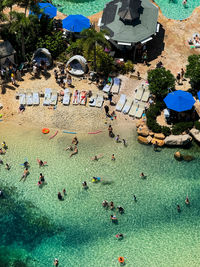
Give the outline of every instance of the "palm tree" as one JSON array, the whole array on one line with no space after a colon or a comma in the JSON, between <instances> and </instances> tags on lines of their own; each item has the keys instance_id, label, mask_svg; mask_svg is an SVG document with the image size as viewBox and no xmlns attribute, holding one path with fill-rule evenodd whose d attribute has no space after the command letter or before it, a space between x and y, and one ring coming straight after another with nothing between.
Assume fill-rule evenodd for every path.
<instances>
[{"instance_id":1,"label":"palm tree","mask_svg":"<svg viewBox=\"0 0 200 267\"><path fill-rule=\"evenodd\" d=\"M97 44L101 46L105 46L109 47L110 46L108 42L105 38L105 32L103 31L98 32L93 28L89 28L91 29L86 29L81 32L82 39L80 39L80 44L85 52L89 55L94 54L93 67L94 65L94 71L96 71L96 50Z\"/></svg>"},{"instance_id":2,"label":"palm tree","mask_svg":"<svg viewBox=\"0 0 200 267\"><path fill-rule=\"evenodd\" d=\"M10 27L10 32L13 33L18 34L20 35L21 45L21 50L23 59L25 59L25 31L30 27L31 23L31 21L29 17L25 17L27 16L23 13L20 13L13 11L11 15L12 15L12 21Z\"/></svg>"}]
</instances>

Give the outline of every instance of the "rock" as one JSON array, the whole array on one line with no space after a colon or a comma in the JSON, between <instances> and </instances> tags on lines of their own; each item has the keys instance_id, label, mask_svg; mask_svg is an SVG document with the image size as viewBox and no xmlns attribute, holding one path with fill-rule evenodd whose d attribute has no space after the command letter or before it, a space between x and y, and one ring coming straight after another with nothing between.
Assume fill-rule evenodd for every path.
<instances>
[{"instance_id":1,"label":"rock","mask_svg":"<svg viewBox=\"0 0 200 267\"><path fill-rule=\"evenodd\" d=\"M148 138L142 136L138 136L138 142L142 144L149 144L150 142L149 143Z\"/></svg>"},{"instance_id":2,"label":"rock","mask_svg":"<svg viewBox=\"0 0 200 267\"><path fill-rule=\"evenodd\" d=\"M138 135L140 135L146 137L149 135L149 131L147 127L145 126L143 127L139 127L137 130Z\"/></svg>"},{"instance_id":3,"label":"rock","mask_svg":"<svg viewBox=\"0 0 200 267\"><path fill-rule=\"evenodd\" d=\"M142 119L141 119L137 121L136 126L137 128L141 126L144 126L145 125L145 121Z\"/></svg>"},{"instance_id":4,"label":"rock","mask_svg":"<svg viewBox=\"0 0 200 267\"><path fill-rule=\"evenodd\" d=\"M166 145L173 146L184 146L190 143L191 143L192 139L193 138L189 135L188 134L184 135L171 135L165 138L164 141Z\"/></svg>"},{"instance_id":5,"label":"rock","mask_svg":"<svg viewBox=\"0 0 200 267\"><path fill-rule=\"evenodd\" d=\"M154 132L150 131L149 130L149 134L150 136L154 136Z\"/></svg>"},{"instance_id":6,"label":"rock","mask_svg":"<svg viewBox=\"0 0 200 267\"><path fill-rule=\"evenodd\" d=\"M147 139L149 142L150 143L151 142L153 138L149 135L147 138Z\"/></svg>"},{"instance_id":7,"label":"rock","mask_svg":"<svg viewBox=\"0 0 200 267\"><path fill-rule=\"evenodd\" d=\"M165 143L164 140L161 140L154 137L151 142L153 144L158 144L156 145L160 147L164 146Z\"/></svg>"},{"instance_id":8,"label":"rock","mask_svg":"<svg viewBox=\"0 0 200 267\"><path fill-rule=\"evenodd\" d=\"M189 161L187 162L194 160L194 157L190 155L182 155L182 156L184 160L185 161Z\"/></svg>"},{"instance_id":9,"label":"rock","mask_svg":"<svg viewBox=\"0 0 200 267\"><path fill-rule=\"evenodd\" d=\"M183 158L180 152L178 151L174 153L174 158L179 161L181 161Z\"/></svg>"},{"instance_id":10,"label":"rock","mask_svg":"<svg viewBox=\"0 0 200 267\"><path fill-rule=\"evenodd\" d=\"M165 139L165 135L161 133L155 133L154 136L156 139L164 140Z\"/></svg>"},{"instance_id":11,"label":"rock","mask_svg":"<svg viewBox=\"0 0 200 267\"><path fill-rule=\"evenodd\" d=\"M194 128L193 127L190 131L190 133L194 138L196 141L200 142L200 131Z\"/></svg>"}]
</instances>

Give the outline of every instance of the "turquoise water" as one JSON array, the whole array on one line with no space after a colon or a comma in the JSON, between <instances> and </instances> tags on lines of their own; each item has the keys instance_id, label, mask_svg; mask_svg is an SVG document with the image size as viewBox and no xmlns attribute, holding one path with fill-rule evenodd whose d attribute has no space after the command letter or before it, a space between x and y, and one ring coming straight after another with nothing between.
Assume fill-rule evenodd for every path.
<instances>
[{"instance_id":1,"label":"turquoise water","mask_svg":"<svg viewBox=\"0 0 200 267\"><path fill-rule=\"evenodd\" d=\"M182 20L187 18L190 17L193 11L196 7L200 6L200 0L188 0L186 5L184 7L183 2L183 0L155 0L156 3L160 8L164 16L165 16L168 18L176 20Z\"/></svg>"},{"instance_id":2,"label":"turquoise water","mask_svg":"<svg viewBox=\"0 0 200 267\"><path fill-rule=\"evenodd\" d=\"M53 0L53 4L57 7L59 11L67 15L74 14L81 14L85 16L89 16L103 10L105 6L105 4L109 2L109 0L68 0ZM200 6L200 0L192 0L194 1L189 0L187 1L187 5L185 6L182 5L183 0L155 0L156 4L159 5L160 8L163 14L168 18L176 20L182 20L188 18L196 7Z\"/></svg>"},{"instance_id":3,"label":"turquoise water","mask_svg":"<svg viewBox=\"0 0 200 267\"><path fill-rule=\"evenodd\" d=\"M85 16L89 16L99 12L103 10L105 6L106 3L111 2L108 0L68 0L70 1L62 0L52 0L53 4L57 7L59 11L67 15L76 14L81 14Z\"/></svg>"},{"instance_id":4,"label":"turquoise water","mask_svg":"<svg viewBox=\"0 0 200 267\"><path fill-rule=\"evenodd\" d=\"M76 266L89 267L118 266L118 256L125 256L126 266L167 266L199 266L200 220L200 149L195 143L189 151L178 150L193 155L197 158L191 162L176 162L172 156L177 149L164 148L161 152L154 152L151 147L138 144L136 140L135 130L131 129L120 130L113 129L128 141L128 148L116 143L108 137L107 131L97 135L78 134L79 144L79 152L76 156L69 158L70 151L64 151L65 147L69 145L73 136L60 133L53 139L49 140L47 135L42 135L39 128L31 129L20 126L8 127L5 122L0 129L1 141L5 140L8 144L9 148L6 154L1 157L3 161L11 164L11 169L7 171L0 165L0 187L5 191L6 199L0 199L0 234L1 238L0 255L0 266L42 266L53 266L53 260L56 256L59 260L59 267ZM125 212L122 216L116 211L105 210L100 204L105 199L125 208ZM25 182L18 182L24 170L21 165L26 157L30 163L30 174ZM38 188L37 183L40 171L44 174L47 184L42 188ZM66 187L67 194L64 201L59 201L56 194ZM36 158L40 158L48 162L48 166L39 169ZM91 157L102 152L105 156L97 162L91 161ZM98 176L102 178L102 182L95 184L91 183L91 176ZM118 218L118 225L112 224L109 216L114 213ZM90 187L87 191L83 190L81 184L85 179ZM116 240L115 235L120 232L125 235L122 241ZM187 193L191 203L189 208L184 203ZM139 175L142 171L147 175L147 179L141 180ZM177 213L176 206L178 202L181 207L181 213ZM116 158L115 162L111 161L111 156L114 152ZM137 202L133 202L133 193L137 198ZM52 135L56 129L51 130Z\"/></svg>"}]
</instances>

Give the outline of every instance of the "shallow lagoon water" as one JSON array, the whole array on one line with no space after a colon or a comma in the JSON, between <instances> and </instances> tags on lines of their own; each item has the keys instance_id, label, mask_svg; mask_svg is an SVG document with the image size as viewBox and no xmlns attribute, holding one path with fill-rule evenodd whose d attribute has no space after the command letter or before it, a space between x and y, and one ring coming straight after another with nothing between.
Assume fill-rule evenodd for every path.
<instances>
[{"instance_id":1,"label":"shallow lagoon water","mask_svg":"<svg viewBox=\"0 0 200 267\"><path fill-rule=\"evenodd\" d=\"M47 135L42 135L41 129L31 129L20 126L10 127L2 124L3 128L0 128L1 141L5 140L8 144L9 148L6 154L0 158L12 165L9 172L0 165L0 187L5 189L6 198L1 200L0 220L1 224L0 233L2 240L0 250L0 262L10 261L9 265L1 266L16 266L10 264L17 259L26 262L26 266L52 266L53 259L57 257L60 262L59 266L119 266L117 259L121 256L125 257L126 266L200 266L199 254L200 230L199 220L200 216L200 178L199 153L200 149L195 143L191 149L186 151L178 149L182 152L194 155L196 159L191 162L176 162L172 156L177 149L164 148L161 152L154 152L152 147L144 146L137 143L135 131L131 130L122 131L118 132L128 140L128 148L116 143L108 137L106 132L96 135L78 134L79 144L79 154L69 159L70 151L64 151L65 147L71 143L72 135L59 133L54 139L49 140ZM120 205L126 210L122 216L116 211L105 210L101 205L104 199L114 202L115 206ZM27 158L31 165L30 174L25 182L18 182L24 170L20 164ZM40 171L44 174L47 184L42 189L38 188L37 183ZM61 190L66 187L67 194L64 201L58 201L57 192ZM36 159L40 158L48 162L48 166L39 169ZM97 162L91 161L91 157L102 152L105 156ZM110 220L110 215L114 213L118 216L118 225L113 224ZM91 183L92 176L98 176L102 178L102 182L95 184ZM83 190L81 184L85 179L90 187L87 191ZM117 241L115 235L120 232L126 237L121 241ZM184 203L187 193L191 202L190 207L186 207ZM139 175L142 171L147 175L147 179L142 180ZM179 203L181 207L181 213L177 212L176 207ZM116 157L116 162L111 161L112 152ZM137 197L137 202L132 201L134 193Z\"/></svg>"}]
</instances>

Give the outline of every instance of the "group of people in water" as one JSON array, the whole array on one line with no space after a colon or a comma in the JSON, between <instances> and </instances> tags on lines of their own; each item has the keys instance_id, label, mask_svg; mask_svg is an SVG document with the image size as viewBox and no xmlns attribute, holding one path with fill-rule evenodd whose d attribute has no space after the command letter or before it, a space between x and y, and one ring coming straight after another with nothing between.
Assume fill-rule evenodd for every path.
<instances>
[{"instance_id":1,"label":"group of people in water","mask_svg":"<svg viewBox=\"0 0 200 267\"><path fill-rule=\"evenodd\" d=\"M107 209L109 209L113 211L115 210L114 202L112 200L110 203L106 200L105 199L102 203L102 207L103 207ZM111 213L110 218L113 223L117 223L118 221L118 220L115 214L114 215L112 214ZM121 214L125 213L124 212L124 208L120 206L117 206L116 210Z\"/></svg>"},{"instance_id":2,"label":"group of people in water","mask_svg":"<svg viewBox=\"0 0 200 267\"><path fill-rule=\"evenodd\" d=\"M77 146L79 142L77 138L78 137L74 137L72 140L72 145L69 146L64 150L68 151L66 150L72 151L70 155L70 157L71 157L76 154L78 153L78 147ZM73 146L74 144L74 148Z\"/></svg>"}]
</instances>

